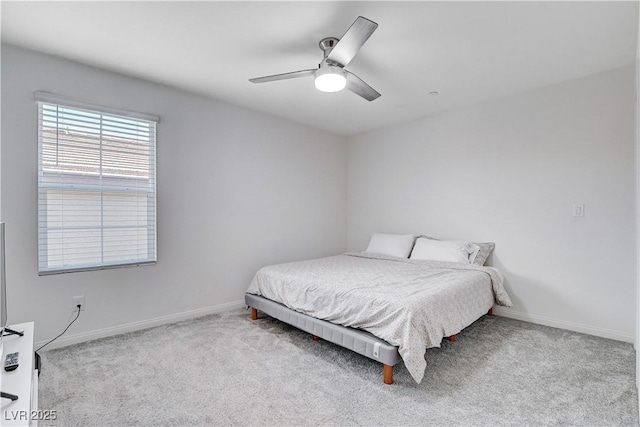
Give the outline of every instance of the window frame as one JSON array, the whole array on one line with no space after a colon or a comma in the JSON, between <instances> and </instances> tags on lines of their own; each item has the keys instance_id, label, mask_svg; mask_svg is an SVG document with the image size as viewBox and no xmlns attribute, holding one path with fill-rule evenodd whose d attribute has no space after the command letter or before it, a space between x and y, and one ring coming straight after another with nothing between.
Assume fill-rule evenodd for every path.
<instances>
[{"instance_id":1,"label":"window frame","mask_svg":"<svg viewBox=\"0 0 640 427\"><path fill-rule=\"evenodd\" d=\"M99 105L72 98L60 96L46 92L38 91L33 94L37 105L38 178L37 182L38 200L37 224L38 236L38 272L40 276L84 271L88 271L157 264L157 239L158 230L157 221L157 127L160 120L157 116L148 114L128 111ZM45 170L43 152L44 105L64 108L99 115L100 119L99 170L97 177L98 183L79 183L92 174L86 172L78 172L78 181L53 183L45 181ZM80 264L76 263L51 267L47 262L49 254L48 234L54 227L48 224L49 205L46 201L49 192L58 189L62 197L67 192L87 193L86 197L100 196L100 225L82 226L82 229L101 233L95 242L99 243L100 261ZM113 118L144 122L149 125L149 140L148 154L149 166L147 178L128 177L131 182L142 181L146 186L127 186L123 176L114 175L111 183L103 172L102 141L104 115ZM104 196L138 195L147 198L152 197L152 203L147 204L147 224L138 228L147 230L146 244L148 257L127 260L105 261L105 230L125 229L136 230L133 224L118 226L106 226L104 221L105 211ZM61 172L65 179L73 176L73 172ZM60 230L71 229L61 224ZM82 213L75 210L76 215Z\"/></svg>"}]
</instances>

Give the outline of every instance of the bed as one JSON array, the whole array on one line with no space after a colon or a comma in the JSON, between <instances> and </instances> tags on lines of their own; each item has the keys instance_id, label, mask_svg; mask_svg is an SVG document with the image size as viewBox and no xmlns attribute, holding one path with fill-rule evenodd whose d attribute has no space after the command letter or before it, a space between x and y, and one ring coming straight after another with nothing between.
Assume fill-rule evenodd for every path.
<instances>
[{"instance_id":1,"label":"bed","mask_svg":"<svg viewBox=\"0 0 640 427\"><path fill-rule=\"evenodd\" d=\"M500 273L494 268L457 262L422 260L364 252L350 252L341 255L264 267L257 272L246 292L245 301L252 310L252 316L255 320L259 311L297 327L313 335L314 339L323 338L383 363L384 383L391 385L394 365L402 360L415 382L420 383L426 367L425 354L427 348L439 347L444 338L453 337L483 315L490 313L494 304L510 306L512 302L504 289Z\"/></svg>"}]
</instances>

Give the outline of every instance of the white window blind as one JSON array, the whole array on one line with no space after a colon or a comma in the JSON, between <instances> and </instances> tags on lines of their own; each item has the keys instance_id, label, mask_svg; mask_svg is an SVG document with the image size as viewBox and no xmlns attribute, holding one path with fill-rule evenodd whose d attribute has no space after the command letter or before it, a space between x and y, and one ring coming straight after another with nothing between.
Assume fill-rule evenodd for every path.
<instances>
[{"instance_id":1,"label":"white window blind","mask_svg":"<svg viewBox=\"0 0 640 427\"><path fill-rule=\"evenodd\" d=\"M156 237L156 120L141 119L139 114L115 114L113 109L85 108L75 101L67 102L36 93L38 104L38 241L40 275L153 263L157 260Z\"/></svg>"}]
</instances>

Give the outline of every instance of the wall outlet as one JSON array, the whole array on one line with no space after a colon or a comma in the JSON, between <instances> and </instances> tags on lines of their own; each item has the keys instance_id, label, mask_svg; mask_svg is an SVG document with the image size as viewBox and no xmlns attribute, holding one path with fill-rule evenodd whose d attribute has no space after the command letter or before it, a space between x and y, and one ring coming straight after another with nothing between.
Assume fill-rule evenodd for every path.
<instances>
[{"instance_id":1,"label":"wall outlet","mask_svg":"<svg viewBox=\"0 0 640 427\"><path fill-rule=\"evenodd\" d=\"M72 296L73 310L76 311L77 311L77 307L80 303L81 307L81 311L84 311L86 307L85 306L85 297L83 296L74 296L73 298Z\"/></svg>"}]
</instances>

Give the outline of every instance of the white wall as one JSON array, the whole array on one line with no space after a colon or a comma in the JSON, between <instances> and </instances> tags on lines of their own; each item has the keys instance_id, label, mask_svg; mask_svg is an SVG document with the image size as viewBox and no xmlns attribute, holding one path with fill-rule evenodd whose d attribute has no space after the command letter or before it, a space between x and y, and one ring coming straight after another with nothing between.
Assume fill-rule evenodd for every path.
<instances>
[{"instance_id":1,"label":"white wall","mask_svg":"<svg viewBox=\"0 0 640 427\"><path fill-rule=\"evenodd\" d=\"M268 264L336 254L346 250L346 148L344 138L184 92L10 46L2 46L2 217L7 223L7 274L10 323L36 321L36 342L51 338L65 326L72 316L72 295L85 295L87 307L62 344L205 313L239 303L256 269ZM155 114L162 118L158 128L158 264L150 266L39 277L37 271L37 106L32 96L38 89L113 107Z\"/></svg>"},{"instance_id":2,"label":"white wall","mask_svg":"<svg viewBox=\"0 0 640 427\"><path fill-rule=\"evenodd\" d=\"M640 160L640 122L639 118L640 108L638 104L640 97L640 15L639 18L639 26L637 36L635 74L635 106L634 117L635 121L636 155L636 334L635 339L636 361L636 387L638 390L640 383L640 354L638 354L640 343L640 264L639 260L640 250ZM640 403L640 393L638 397Z\"/></svg>"},{"instance_id":3,"label":"white wall","mask_svg":"<svg viewBox=\"0 0 640 427\"><path fill-rule=\"evenodd\" d=\"M504 315L633 342L635 337L636 300L634 90L634 66L540 89L489 103L451 112L349 139L348 166L348 244L350 250L364 250L372 232L423 233L441 238L497 242L492 262L505 273L507 288L514 302L513 309L497 311ZM585 218L572 218L572 204L585 204Z\"/></svg>"}]
</instances>

